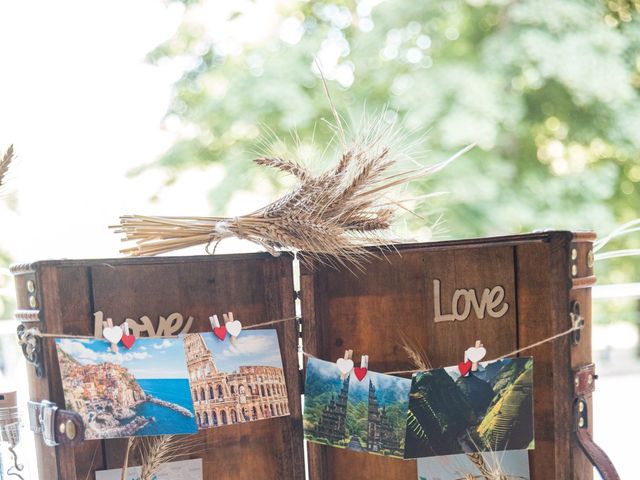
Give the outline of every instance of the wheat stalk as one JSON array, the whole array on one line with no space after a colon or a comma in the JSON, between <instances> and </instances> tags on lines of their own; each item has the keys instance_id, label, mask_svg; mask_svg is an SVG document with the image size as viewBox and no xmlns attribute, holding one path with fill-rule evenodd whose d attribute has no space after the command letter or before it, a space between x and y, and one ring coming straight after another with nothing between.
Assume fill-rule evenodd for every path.
<instances>
[{"instance_id":1,"label":"wheat stalk","mask_svg":"<svg viewBox=\"0 0 640 480\"><path fill-rule=\"evenodd\" d=\"M432 366L426 353L419 345L417 341L410 339L405 333L401 332L400 335L401 345L407 356L415 368L422 370L428 370L432 368Z\"/></svg>"},{"instance_id":2,"label":"wheat stalk","mask_svg":"<svg viewBox=\"0 0 640 480\"><path fill-rule=\"evenodd\" d=\"M158 469L163 464L168 463L186 455L195 453L195 448L199 443L195 436L162 435L155 437L146 437L139 440L138 445L138 450L142 467L140 480L152 480Z\"/></svg>"},{"instance_id":3,"label":"wheat stalk","mask_svg":"<svg viewBox=\"0 0 640 480\"><path fill-rule=\"evenodd\" d=\"M121 480L126 480L127 473L129 461L129 458L130 452L133 446L135 441L135 437L128 437L128 439L124 457L122 470L121 475Z\"/></svg>"},{"instance_id":4,"label":"wheat stalk","mask_svg":"<svg viewBox=\"0 0 640 480\"><path fill-rule=\"evenodd\" d=\"M333 265L350 263L360 267L362 262L377 252L367 247L376 247L379 252L389 248L392 242L385 234L393 223L396 211L402 202L389 201L385 196L398 187L436 172L472 147L466 147L448 160L429 167L410 169L391 174L389 170L397 164L398 156L391 147L380 142L390 127L379 122L362 137L354 141L340 157L335 167L319 175L314 175L298 163L280 158L261 157L255 161L260 165L270 167L295 176L299 183L292 191L270 204L250 214L237 217L167 217L132 215L121 216L119 225L112 226L117 233L124 234L124 240L136 242L134 246L124 248L121 252L133 256L160 254L198 245L212 245L232 236L259 244L275 256L282 250L299 251L302 258L309 257Z\"/></svg>"},{"instance_id":5,"label":"wheat stalk","mask_svg":"<svg viewBox=\"0 0 640 480\"><path fill-rule=\"evenodd\" d=\"M0 188L4 185L6 181L6 176L8 172L10 164L11 164L14 158L14 148L11 144L0 161Z\"/></svg>"}]
</instances>

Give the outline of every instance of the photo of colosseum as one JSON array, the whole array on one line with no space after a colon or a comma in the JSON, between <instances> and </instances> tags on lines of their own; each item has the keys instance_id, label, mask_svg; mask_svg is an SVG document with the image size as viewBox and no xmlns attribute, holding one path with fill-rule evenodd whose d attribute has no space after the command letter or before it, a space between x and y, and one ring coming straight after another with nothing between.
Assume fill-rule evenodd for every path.
<instances>
[{"instance_id":1,"label":"photo of colosseum","mask_svg":"<svg viewBox=\"0 0 640 480\"><path fill-rule=\"evenodd\" d=\"M184 341L190 387L198 428L202 429L265 419L289 415L288 398L276 330L265 330L243 331L233 345L230 340L220 341L212 333L186 334Z\"/></svg>"}]
</instances>

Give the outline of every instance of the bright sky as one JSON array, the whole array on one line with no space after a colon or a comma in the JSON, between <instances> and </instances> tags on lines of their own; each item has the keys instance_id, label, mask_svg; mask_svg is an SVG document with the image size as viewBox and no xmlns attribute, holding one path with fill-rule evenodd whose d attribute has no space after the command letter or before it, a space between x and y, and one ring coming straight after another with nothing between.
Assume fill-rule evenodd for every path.
<instances>
[{"instance_id":1,"label":"bright sky","mask_svg":"<svg viewBox=\"0 0 640 480\"><path fill-rule=\"evenodd\" d=\"M229 340L221 341L212 333L202 334L206 344L211 351L218 370L229 373L236 370L241 366L272 366L282 368L282 363L277 334L275 329L244 330L236 340L236 345L231 344Z\"/></svg>"},{"instance_id":2,"label":"bright sky","mask_svg":"<svg viewBox=\"0 0 640 480\"><path fill-rule=\"evenodd\" d=\"M98 364L107 362L117 364L127 368L137 379L178 378L188 378L184 348L182 339L168 339L138 338L132 348L128 350L120 346L117 353L112 351L109 342L104 340L90 340L56 339L57 346L82 364Z\"/></svg>"},{"instance_id":3,"label":"bright sky","mask_svg":"<svg viewBox=\"0 0 640 480\"><path fill-rule=\"evenodd\" d=\"M172 143L173 134L163 128L162 122L170 97L170 85L181 74L176 66L154 67L143 62L147 53L174 33L182 14L182 6L158 0L88 2L77 0L3 0L0 4L0 64L3 71L0 82L0 150L14 142L19 158L8 186L16 195L16 212L9 211L5 202L0 202L0 248L10 252L16 262L49 258L116 257L121 244L118 237L107 229L122 214L132 213L197 215L210 213L207 195L216 182L215 170L186 172L175 185L163 191L156 204L149 201L162 184L166 174L154 170L132 179L125 176L132 168L152 162Z\"/></svg>"}]
</instances>

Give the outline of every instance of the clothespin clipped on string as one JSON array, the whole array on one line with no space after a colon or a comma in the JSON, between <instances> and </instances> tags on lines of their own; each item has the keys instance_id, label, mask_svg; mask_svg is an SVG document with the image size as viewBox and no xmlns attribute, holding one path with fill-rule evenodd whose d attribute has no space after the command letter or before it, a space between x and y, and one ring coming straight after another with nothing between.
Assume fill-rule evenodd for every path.
<instances>
[{"instance_id":1,"label":"clothespin clipped on string","mask_svg":"<svg viewBox=\"0 0 640 480\"><path fill-rule=\"evenodd\" d=\"M124 333L122 336L121 341L125 348L130 349L131 349L136 339L134 335L130 333L127 321L125 321L121 326L122 329Z\"/></svg>"},{"instance_id":2,"label":"clothespin clipped on string","mask_svg":"<svg viewBox=\"0 0 640 480\"><path fill-rule=\"evenodd\" d=\"M362 381L365 377L367 375L368 369L368 362L369 358L368 355L363 355L362 354L361 359L360 367L354 367L354 373L358 381Z\"/></svg>"},{"instance_id":3,"label":"clothespin clipped on string","mask_svg":"<svg viewBox=\"0 0 640 480\"><path fill-rule=\"evenodd\" d=\"M214 313L214 315L209 317L213 333L219 340L224 341L227 333L226 326L222 325L221 327L218 317Z\"/></svg>"},{"instance_id":4,"label":"clothespin clipped on string","mask_svg":"<svg viewBox=\"0 0 640 480\"><path fill-rule=\"evenodd\" d=\"M228 314L223 315L224 319L224 324L227 328L227 332L231 335L231 343L236 344L236 340L240 334L242 330L242 323L238 320L233 319L233 312L229 312Z\"/></svg>"},{"instance_id":5,"label":"clothespin clipped on string","mask_svg":"<svg viewBox=\"0 0 640 480\"><path fill-rule=\"evenodd\" d=\"M353 354L353 350L345 350L344 358L339 358L336 362L337 366L341 373L341 379L344 380L348 374L352 371L354 367L354 363L352 359Z\"/></svg>"},{"instance_id":6,"label":"clothespin clipped on string","mask_svg":"<svg viewBox=\"0 0 640 480\"><path fill-rule=\"evenodd\" d=\"M118 353L118 348L117 343L121 340L123 335L123 329L119 326L114 326L111 318L108 318L103 325L103 330L102 334L105 339L111 342L111 349L114 353Z\"/></svg>"},{"instance_id":7,"label":"clothespin clipped on string","mask_svg":"<svg viewBox=\"0 0 640 480\"><path fill-rule=\"evenodd\" d=\"M473 346L465 350L464 355L464 361L457 364L461 376L465 377L469 375L469 372L476 372L478 369L478 363L484 358L486 354L486 350L483 346L480 340L476 340L474 348Z\"/></svg>"},{"instance_id":8,"label":"clothespin clipped on string","mask_svg":"<svg viewBox=\"0 0 640 480\"><path fill-rule=\"evenodd\" d=\"M486 355L486 350L483 346L480 340L476 340L474 347L468 348L465 352L465 356L466 360L472 362L471 371L475 373L478 369L478 364Z\"/></svg>"}]
</instances>

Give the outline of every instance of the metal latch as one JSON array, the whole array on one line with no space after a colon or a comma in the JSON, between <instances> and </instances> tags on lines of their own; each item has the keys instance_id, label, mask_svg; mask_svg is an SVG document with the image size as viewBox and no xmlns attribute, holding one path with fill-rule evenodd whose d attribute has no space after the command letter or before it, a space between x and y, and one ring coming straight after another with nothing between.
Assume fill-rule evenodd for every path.
<instances>
[{"instance_id":1,"label":"metal latch","mask_svg":"<svg viewBox=\"0 0 640 480\"><path fill-rule=\"evenodd\" d=\"M40 378L44 376L44 371L42 341L41 337L34 335L34 329L26 329L23 323L17 327L17 333L18 341L21 347L24 356L28 363L32 364L35 368L36 377Z\"/></svg>"},{"instance_id":2,"label":"metal latch","mask_svg":"<svg viewBox=\"0 0 640 480\"><path fill-rule=\"evenodd\" d=\"M570 317L571 325L578 328L571 333L571 339L573 345L579 345L581 338L581 331L585 323L584 319L581 314L579 301L572 301L570 308Z\"/></svg>"},{"instance_id":3,"label":"metal latch","mask_svg":"<svg viewBox=\"0 0 640 480\"><path fill-rule=\"evenodd\" d=\"M56 446L58 443L55 438L55 424L56 413L58 409L57 405L47 400L43 400L42 402L28 402L28 408L31 430L36 433L42 435L44 442L48 446Z\"/></svg>"}]
</instances>

